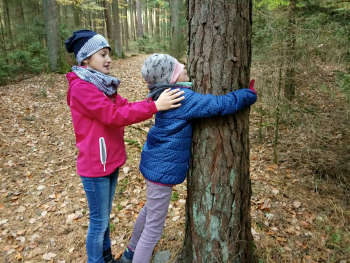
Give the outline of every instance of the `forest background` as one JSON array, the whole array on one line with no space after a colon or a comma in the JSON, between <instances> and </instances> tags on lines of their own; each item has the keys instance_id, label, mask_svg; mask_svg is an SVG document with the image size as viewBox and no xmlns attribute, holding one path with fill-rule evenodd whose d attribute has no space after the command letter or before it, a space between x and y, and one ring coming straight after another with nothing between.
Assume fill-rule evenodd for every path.
<instances>
[{"instance_id":1,"label":"forest background","mask_svg":"<svg viewBox=\"0 0 350 263\"><path fill-rule=\"evenodd\" d=\"M252 77L256 79L260 102L252 108L253 138L253 154L266 148L271 158L267 171L288 180L291 176L280 172L284 169L295 169L306 180L309 191L327 199L331 196L338 200L332 202L333 208L317 216L310 216L302 222L306 230L304 240L296 242L299 249L311 250L307 240L320 238L326 250L327 258L322 251L319 256L304 257L317 262L348 262L350 251L349 221L350 169L349 107L350 99L350 2L342 0L253 0ZM107 36L111 44L114 58L123 58L142 53L168 52L186 64L187 40L186 2L179 0L139 0L135 1L119 0L1 0L0 5L0 84L4 86L49 73L63 74L69 71L75 58L64 50L64 41L74 30L89 28ZM261 213L261 220L254 219L254 236L257 241L257 251L262 262L279 262L292 246L285 246L286 240L275 234L270 222L272 216L271 198L260 199L255 196L253 187L253 204ZM269 247L260 233L264 231L282 244L279 248ZM40 97L47 97L49 88L43 86L35 93ZM301 229L288 227L287 232L299 236ZM6 175L8 162L2 161L0 170ZM315 228L324 230L323 235L311 235ZM302 204L295 201L290 207L301 210ZM286 192L273 190L273 195L290 195ZM134 140L129 140L129 145L139 144ZM9 197L2 187L2 196ZM2 152L4 161L7 153ZM252 162L258 155L252 155ZM0 227L6 224L0 220ZM4 247L8 253L10 247Z\"/></svg>"}]
</instances>

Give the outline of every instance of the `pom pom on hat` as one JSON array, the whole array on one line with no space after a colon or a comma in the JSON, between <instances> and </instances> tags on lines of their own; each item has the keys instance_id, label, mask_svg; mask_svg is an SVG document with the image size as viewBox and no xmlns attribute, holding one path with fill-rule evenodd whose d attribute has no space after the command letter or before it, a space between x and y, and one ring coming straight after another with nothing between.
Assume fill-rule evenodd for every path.
<instances>
[{"instance_id":1,"label":"pom pom on hat","mask_svg":"<svg viewBox=\"0 0 350 263\"><path fill-rule=\"evenodd\" d=\"M171 84L175 83L178 77L181 73L184 68L184 65L180 63L173 57L169 55L165 54L159 54L157 53L150 56L145 60L141 70L142 75L145 80L149 85L160 84Z\"/></svg>"},{"instance_id":2,"label":"pom pom on hat","mask_svg":"<svg viewBox=\"0 0 350 263\"><path fill-rule=\"evenodd\" d=\"M66 50L70 53L74 52L76 58L79 65L81 65L82 61L89 57L103 48L107 48L111 49L109 45L107 40L101 35L93 31L89 30L80 30L73 32L73 35L65 41Z\"/></svg>"}]
</instances>

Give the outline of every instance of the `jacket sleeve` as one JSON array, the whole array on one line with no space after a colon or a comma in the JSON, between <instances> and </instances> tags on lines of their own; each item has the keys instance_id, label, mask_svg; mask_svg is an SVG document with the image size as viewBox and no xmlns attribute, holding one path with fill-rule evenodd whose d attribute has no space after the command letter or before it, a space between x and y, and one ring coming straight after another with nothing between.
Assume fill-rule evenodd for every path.
<instances>
[{"instance_id":1,"label":"jacket sleeve","mask_svg":"<svg viewBox=\"0 0 350 263\"><path fill-rule=\"evenodd\" d=\"M80 82L79 85L72 85L69 94L69 106L77 110L77 111L91 119L95 119L104 124L119 127L130 125L134 123L140 122L150 118L157 112L157 109L154 102L150 100L146 100L137 102L130 103L125 99L118 95L116 97L116 103L113 103L105 94L100 91L93 85L89 83L85 83Z\"/></svg>"},{"instance_id":2,"label":"jacket sleeve","mask_svg":"<svg viewBox=\"0 0 350 263\"><path fill-rule=\"evenodd\" d=\"M249 89L240 89L235 91L234 91L227 94L218 96L209 94L200 94L195 92L191 90L186 91L185 96L185 101L181 107L184 114L184 118L188 120L196 118L210 117L219 115L223 115L232 114L251 105L255 102L257 97L255 93Z\"/></svg>"}]
</instances>

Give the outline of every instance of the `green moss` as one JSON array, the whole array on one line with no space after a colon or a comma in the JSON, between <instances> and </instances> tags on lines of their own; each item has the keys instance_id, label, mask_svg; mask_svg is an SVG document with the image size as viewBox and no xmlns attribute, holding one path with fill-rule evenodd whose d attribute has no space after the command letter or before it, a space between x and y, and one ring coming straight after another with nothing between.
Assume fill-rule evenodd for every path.
<instances>
[{"instance_id":1,"label":"green moss","mask_svg":"<svg viewBox=\"0 0 350 263\"><path fill-rule=\"evenodd\" d=\"M221 222L217 216L212 215L210 219L210 238L212 241L215 240L220 241L220 236Z\"/></svg>"},{"instance_id":2,"label":"green moss","mask_svg":"<svg viewBox=\"0 0 350 263\"><path fill-rule=\"evenodd\" d=\"M198 210L197 206L195 203L193 206L193 218L194 226L196 231L199 236L204 237L205 235L205 228L206 218L204 214L203 214L201 210Z\"/></svg>"},{"instance_id":3,"label":"green moss","mask_svg":"<svg viewBox=\"0 0 350 263\"><path fill-rule=\"evenodd\" d=\"M233 187L234 187L235 180L236 178L236 174L234 169L231 169L230 176L230 186Z\"/></svg>"}]
</instances>

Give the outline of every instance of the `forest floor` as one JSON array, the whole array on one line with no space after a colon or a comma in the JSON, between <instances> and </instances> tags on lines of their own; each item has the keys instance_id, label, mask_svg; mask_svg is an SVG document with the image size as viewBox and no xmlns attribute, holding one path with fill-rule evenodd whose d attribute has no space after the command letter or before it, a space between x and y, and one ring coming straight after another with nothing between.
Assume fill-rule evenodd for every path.
<instances>
[{"instance_id":1,"label":"forest floor","mask_svg":"<svg viewBox=\"0 0 350 263\"><path fill-rule=\"evenodd\" d=\"M348 183L336 175L349 173L350 153L349 108L341 94L332 88L332 97L328 89L319 89L316 82L314 86L303 86L297 91L296 106L290 118L294 122L283 121L280 125L280 138L278 147L279 166L273 163L273 117L265 117L262 125L260 113L256 110L263 105L261 100L252 108L250 125L252 197L251 204L252 230L259 262L350 262L350 208ZM75 141L69 109L66 104L67 83L64 74L43 74L20 82L0 87L0 262L86 262L85 237L88 225L88 208L82 184L75 170ZM138 170L140 152L152 120L125 128L125 137L129 159L120 171L118 187L111 217L111 233L113 254L120 254L128 243L136 216L145 201L145 183ZM184 236L184 226L186 195L186 183L175 186L163 236L155 251L170 250L173 259L180 250ZM113 73L123 81L118 91L132 102L146 97L147 91L141 78L140 69L145 56L139 55L113 62ZM334 76L325 69L319 77L334 87ZM251 74L257 78L256 86L259 93L259 72L254 66Z\"/></svg>"}]
</instances>

